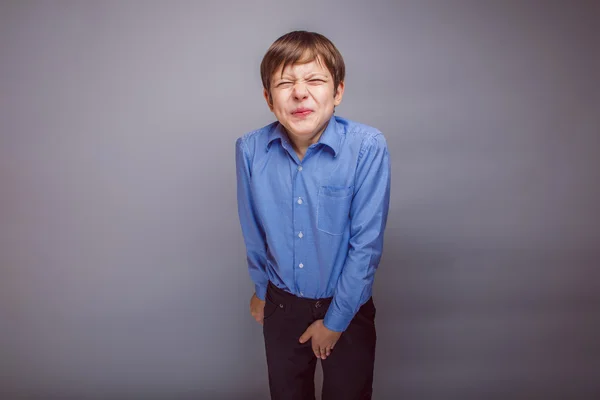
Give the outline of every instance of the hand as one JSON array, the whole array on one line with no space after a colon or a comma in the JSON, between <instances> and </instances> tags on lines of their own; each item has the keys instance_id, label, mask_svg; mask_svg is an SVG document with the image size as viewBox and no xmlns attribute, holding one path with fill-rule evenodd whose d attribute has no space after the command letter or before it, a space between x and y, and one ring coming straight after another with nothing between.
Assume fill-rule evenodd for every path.
<instances>
[{"instance_id":1,"label":"hand","mask_svg":"<svg viewBox=\"0 0 600 400\"><path fill-rule=\"evenodd\" d=\"M325 360L330 354L342 333L330 330L323 324L323 318L312 323L306 330L299 339L300 343L304 343L312 338L312 348L316 357Z\"/></svg>"},{"instance_id":2,"label":"hand","mask_svg":"<svg viewBox=\"0 0 600 400\"><path fill-rule=\"evenodd\" d=\"M256 295L256 293L254 293L250 301L250 312L252 316L258 323L263 324L264 314L265 301L264 300L260 300Z\"/></svg>"}]
</instances>

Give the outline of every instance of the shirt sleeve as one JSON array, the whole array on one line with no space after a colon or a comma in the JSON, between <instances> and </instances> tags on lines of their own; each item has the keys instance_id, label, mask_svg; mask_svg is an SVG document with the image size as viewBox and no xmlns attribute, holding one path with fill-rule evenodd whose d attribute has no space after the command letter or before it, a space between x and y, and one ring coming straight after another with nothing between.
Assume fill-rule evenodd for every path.
<instances>
[{"instance_id":1,"label":"shirt sleeve","mask_svg":"<svg viewBox=\"0 0 600 400\"><path fill-rule=\"evenodd\" d=\"M238 213L246 249L247 261L250 277L255 285L255 291L258 298L265 301L268 278L266 272L266 243L264 231L261 225L255 210L250 184L251 178L251 172L247 148L245 143L241 137L236 142L236 164L237 186L237 199Z\"/></svg>"},{"instance_id":2,"label":"shirt sleeve","mask_svg":"<svg viewBox=\"0 0 600 400\"><path fill-rule=\"evenodd\" d=\"M355 183L355 190L350 213L350 228L349 251L335 290L332 302L324 319L324 324L328 329L339 332L346 330L351 321L362 305L371 297L374 275L381 258L383 247L383 240L389 207L391 174L390 159L385 138L381 133L377 134L366 139L359 154Z\"/></svg>"}]
</instances>

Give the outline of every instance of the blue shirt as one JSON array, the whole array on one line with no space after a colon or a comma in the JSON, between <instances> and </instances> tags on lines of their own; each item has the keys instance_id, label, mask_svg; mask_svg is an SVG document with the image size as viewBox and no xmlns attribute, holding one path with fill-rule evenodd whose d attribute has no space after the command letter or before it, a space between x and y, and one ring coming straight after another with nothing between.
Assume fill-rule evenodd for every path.
<instances>
[{"instance_id":1,"label":"blue shirt","mask_svg":"<svg viewBox=\"0 0 600 400\"><path fill-rule=\"evenodd\" d=\"M333 299L324 319L324 325L329 329L340 332L344 331L359 309L371 296L374 276L382 255L383 239L389 207L390 187L390 161L386 141L382 133L374 128L333 115L319 141L308 148L302 162L297 156L282 125L276 122L246 134L236 141L237 198L239 216L247 253L248 268L258 298L264 300L268 281L297 296L315 299L329 297Z\"/></svg>"}]
</instances>

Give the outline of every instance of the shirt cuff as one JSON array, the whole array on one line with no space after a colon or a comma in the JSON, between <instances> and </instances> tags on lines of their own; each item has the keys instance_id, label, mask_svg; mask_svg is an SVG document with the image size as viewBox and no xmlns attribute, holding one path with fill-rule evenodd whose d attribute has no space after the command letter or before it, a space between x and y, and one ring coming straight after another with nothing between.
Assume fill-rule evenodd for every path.
<instances>
[{"instance_id":1,"label":"shirt cuff","mask_svg":"<svg viewBox=\"0 0 600 400\"><path fill-rule=\"evenodd\" d=\"M355 315L343 315L336 313L331 309L329 309L324 318L324 322L325 327L333 331L342 332L346 330L354 316Z\"/></svg>"},{"instance_id":2,"label":"shirt cuff","mask_svg":"<svg viewBox=\"0 0 600 400\"><path fill-rule=\"evenodd\" d=\"M255 284L255 291L256 295L260 300L265 301L267 286L265 285L259 285Z\"/></svg>"}]
</instances>

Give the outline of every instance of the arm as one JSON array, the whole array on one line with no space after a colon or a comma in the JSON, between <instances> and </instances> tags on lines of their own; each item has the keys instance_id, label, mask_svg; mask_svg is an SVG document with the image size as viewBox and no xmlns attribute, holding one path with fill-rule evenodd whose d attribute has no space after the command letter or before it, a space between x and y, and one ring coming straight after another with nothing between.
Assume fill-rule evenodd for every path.
<instances>
[{"instance_id":1,"label":"arm","mask_svg":"<svg viewBox=\"0 0 600 400\"><path fill-rule=\"evenodd\" d=\"M377 134L366 139L359 154L355 185L355 192L350 211L350 230L349 251L335 291L333 300L324 319L324 324L328 329L342 333L348 326L360 307L371 297L374 275L382 255L384 233L389 208L391 171L389 155L385 139L382 134Z\"/></svg>"},{"instance_id":2,"label":"arm","mask_svg":"<svg viewBox=\"0 0 600 400\"><path fill-rule=\"evenodd\" d=\"M266 272L266 246L265 235L255 210L250 186L251 174L249 163L247 147L244 141L241 138L236 141L236 164L237 186L237 197L238 213L246 249L248 267L250 276L255 285L256 296L261 300L265 299L266 290L268 282L268 278Z\"/></svg>"}]
</instances>

